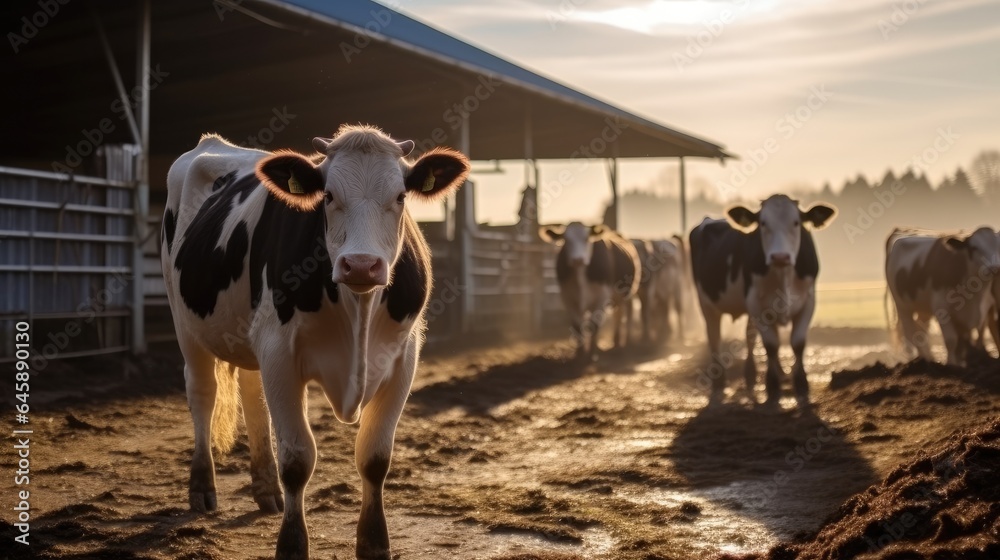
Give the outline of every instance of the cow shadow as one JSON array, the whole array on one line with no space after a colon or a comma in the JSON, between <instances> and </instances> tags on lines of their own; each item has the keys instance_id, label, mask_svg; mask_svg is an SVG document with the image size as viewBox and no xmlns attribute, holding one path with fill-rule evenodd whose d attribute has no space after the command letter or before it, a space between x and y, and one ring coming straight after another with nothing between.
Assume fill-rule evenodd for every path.
<instances>
[{"instance_id":1,"label":"cow shadow","mask_svg":"<svg viewBox=\"0 0 1000 560\"><path fill-rule=\"evenodd\" d=\"M681 427L676 437L667 448L653 452L670 461L694 493L724 508L761 523L780 538L787 539L800 532L814 529L849 497L877 480L875 470L840 430L810 410L773 410L731 402L703 408Z\"/></svg>"},{"instance_id":2,"label":"cow shadow","mask_svg":"<svg viewBox=\"0 0 1000 560\"><path fill-rule=\"evenodd\" d=\"M627 347L629 348L603 350L595 360L577 357L568 349L555 355L534 355L519 361L494 365L468 376L452 378L427 385L412 392L407 402L412 414L423 417L432 416L447 410L458 409L472 415L489 416L495 407L514 401L533 392L560 385L588 375L631 372L634 365L662 355L667 351L661 348Z\"/></svg>"},{"instance_id":3,"label":"cow shadow","mask_svg":"<svg viewBox=\"0 0 1000 560\"><path fill-rule=\"evenodd\" d=\"M591 363L564 356L532 356L518 362L506 363L491 366L473 375L448 379L425 386L413 392L408 399L408 404L416 416L431 416L447 410L457 408L473 415L488 416L493 408L522 397L530 392L561 384L582 376L592 369Z\"/></svg>"}]
</instances>

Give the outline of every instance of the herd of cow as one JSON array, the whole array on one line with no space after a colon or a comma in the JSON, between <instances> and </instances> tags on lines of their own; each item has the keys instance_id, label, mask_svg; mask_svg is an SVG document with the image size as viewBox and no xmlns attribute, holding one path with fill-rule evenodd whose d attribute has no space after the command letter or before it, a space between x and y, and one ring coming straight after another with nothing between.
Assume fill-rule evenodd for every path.
<instances>
[{"instance_id":1,"label":"herd of cow","mask_svg":"<svg viewBox=\"0 0 1000 560\"><path fill-rule=\"evenodd\" d=\"M404 206L408 198L435 199L458 189L470 170L466 156L442 147L409 162L412 141L397 141L372 126L343 126L333 138L315 138L316 156L240 148L215 135L205 135L194 150L182 155L170 168L160 256L179 345L185 361L184 377L196 434L189 487L189 507L199 512L217 508L213 447L224 452L233 442L240 400L249 438L253 498L264 512L284 511L276 549L276 559L309 558L303 491L316 465L316 444L305 412L306 383L319 383L341 422L360 422L355 455L363 486L356 550L358 559L391 559L382 495L391 457L394 435L419 359L431 286L430 256L425 239ZM777 406L781 390L778 327L791 323L792 387L800 406L808 406L808 386L802 358L813 310L819 262L811 231L829 225L837 210L821 203L802 211L795 199L775 194L756 211L740 206L729 209L726 219L704 219L684 240L630 241L604 226L577 223L540 228L541 238L561 244L555 268L580 355L593 358L597 350L597 331L612 310L616 345L628 345L634 298L640 302L643 340L670 338L670 313L682 329L685 278L693 278L713 358L718 363L721 315L748 316L745 379L751 396L758 377L751 351L759 334L767 354L766 405ZM1000 284L991 280L1000 267L1000 242L995 231L983 228L965 236L896 229L887 241L886 275L904 336L925 356L929 356L926 334L929 318L937 318L945 337L949 362L961 363L975 331L980 345L987 324L997 338L995 301L1000 301ZM725 384L724 375L715 375L710 400L720 401ZM277 461L271 443L272 425L277 441Z\"/></svg>"}]
</instances>

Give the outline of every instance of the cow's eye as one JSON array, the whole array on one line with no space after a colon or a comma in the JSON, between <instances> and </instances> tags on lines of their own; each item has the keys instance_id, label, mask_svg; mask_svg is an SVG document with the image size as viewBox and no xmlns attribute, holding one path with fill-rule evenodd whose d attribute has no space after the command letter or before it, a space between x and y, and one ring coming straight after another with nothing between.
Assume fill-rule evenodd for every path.
<instances>
[{"instance_id":1,"label":"cow's eye","mask_svg":"<svg viewBox=\"0 0 1000 560\"><path fill-rule=\"evenodd\" d=\"M405 200L406 196L405 192L400 194L399 194L397 198L397 203L399 204L403 204Z\"/></svg>"},{"instance_id":2,"label":"cow's eye","mask_svg":"<svg viewBox=\"0 0 1000 560\"><path fill-rule=\"evenodd\" d=\"M796 221L793 223L793 227L799 227L800 223L799 221Z\"/></svg>"},{"instance_id":3,"label":"cow's eye","mask_svg":"<svg viewBox=\"0 0 1000 560\"><path fill-rule=\"evenodd\" d=\"M763 227L767 227L767 222L763 220L761 220L760 223L760 227L765 228Z\"/></svg>"},{"instance_id":4,"label":"cow's eye","mask_svg":"<svg viewBox=\"0 0 1000 560\"><path fill-rule=\"evenodd\" d=\"M333 200L333 196L331 192L327 191L328 192L325 192L324 198L327 204L330 204Z\"/></svg>"}]
</instances>

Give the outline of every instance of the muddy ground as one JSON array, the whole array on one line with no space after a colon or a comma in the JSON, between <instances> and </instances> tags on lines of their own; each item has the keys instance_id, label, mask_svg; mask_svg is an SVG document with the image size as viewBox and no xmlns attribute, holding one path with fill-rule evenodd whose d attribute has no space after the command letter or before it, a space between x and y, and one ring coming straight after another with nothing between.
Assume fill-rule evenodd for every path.
<instances>
[{"instance_id":1,"label":"muddy ground","mask_svg":"<svg viewBox=\"0 0 1000 560\"><path fill-rule=\"evenodd\" d=\"M751 407L741 387L739 367L733 369L727 403L710 409L697 375L704 358L700 344L674 342L665 349L604 354L595 365L574 363L569 341L552 340L463 349L433 348L424 359L398 429L393 464L386 486L386 504L394 552L402 559L683 559L764 552L780 542L807 539L854 494L881 480L897 466L945 443L952 434L1000 415L1000 367L990 360L971 371L918 362L891 370L871 364L895 360L883 331L815 328L806 355L815 406L811 414L797 411L791 398L784 399L782 412L769 412ZM187 512L187 482L193 432L182 389L181 364L173 351L161 350L135 364L106 358L53 364L32 382L31 515L30 547L12 544L13 476L3 475L0 558L119 559L251 559L272 557L280 518L259 513L249 493L248 450L244 440L218 464L219 510L206 516ZM340 425L318 391L312 391L310 416L319 446L319 464L307 491L308 522L314 558L352 558L361 487L353 462L354 426ZM0 455L0 469L11 475L16 468L11 444Z\"/></svg>"}]
</instances>

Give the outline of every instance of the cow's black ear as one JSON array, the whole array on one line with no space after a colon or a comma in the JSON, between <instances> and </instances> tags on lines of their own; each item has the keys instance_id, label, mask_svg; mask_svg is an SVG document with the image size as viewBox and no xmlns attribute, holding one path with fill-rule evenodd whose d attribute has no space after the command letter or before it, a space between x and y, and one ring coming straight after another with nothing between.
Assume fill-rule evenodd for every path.
<instances>
[{"instance_id":1,"label":"cow's black ear","mask_svg":"<svg viewBox=\"0 0 1000 560\"><path fill-rule=\"evenodd\" d=\"M728 209L726 213L728 220L733 227L737 229L748 233L756 229L758 221L758 213L752 211L742 206L735 206Z\"/></svg>"},{"instance_id":2,"label":"cow's black ear","mask_svg":"<svg viewBox=\"0 0 1000 560\"><path fill-rule=\"evenodd\" d=\"M303 211L314 210L323 199L325 184L322 174L309 160L298 154L290 152L278 152L259 161L256 167L256 174L271 194L291 207Z\"/></svg>"},{"instance_id":3,"label":"cow's black ear","mask_svg":"<svg viewBox=\"0 0 1000 560\"><path fill-rule=\"evenodd\" d=\"M817 203L811 207L806 211L802 213L802 219L803 223L810 223L813 230L818 230L825 228L837 216L837 209L833 206L822 203Z\"/></svg>"},{"instance_id":4,"label":"cow's black ear","mask_svg":"<svg viewBox=\"0 0 1000 560\"><path fill-rule=\"evenodd\" d=\"M544 242L555 243L563 240L565 231L565 226L561 225L556 225L554 226L543 226L539 228L539 236Z\"/></svg>"},{"instance_id":5,"label":"cow's black ear","mask_svg":"<svg viewBox=\"0 0 1000 560\"><path fill-rule=\"evenodd\" d=\"M589 237L593 238L597 238L603 236L608 230L608 228L602 224L598 224L590 227Z\"/></svg>"},{"instance_id":6,"label":"cow's black ear","mask_svg":"<svg viewBox=\"0 0 1000 560\"><path fill-rule=\"evenodd\" d=\"M952 236L948 236L944 241L946 247L956 251L962 250L968 248L968 241L969 240Z\"/></svg>"},{"instance_id":7,"label":"cow's black ear","mask_svg":"<svg viewBox=\"0 0 1000 560\"><path fill-rule=\"evenodd\" d=\"M405 176L404 183L407 190L421 198L428 199L435 199L451 193L463 184L470 170L469 161L464 155L457 151L447 148L438 147L424 154L410 167Z\"/></svg>"}]
</instances>

